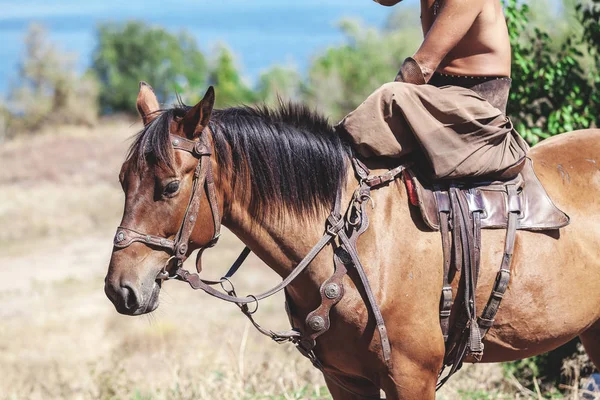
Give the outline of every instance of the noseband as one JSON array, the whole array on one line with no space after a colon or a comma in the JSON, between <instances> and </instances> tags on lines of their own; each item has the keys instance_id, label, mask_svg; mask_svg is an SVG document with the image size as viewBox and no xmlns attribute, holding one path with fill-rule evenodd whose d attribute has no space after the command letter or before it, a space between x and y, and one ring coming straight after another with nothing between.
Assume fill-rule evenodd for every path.
<instances>
[{"instance_id":1,"label":"noseband","mask_svg":"<svg viewBox=\"0 0 600 400\"><path fill-rule=\"evenodd\" d=\"M175 259L177 270L181 267L190 252L189 246L190 238L198 216L200 204L204 187L212 213L214 231L212 239L205 245L200 248L197 261L197 268L199 268L199 261L202 250L212 247L216 244L220 236L221 220L217 199L211 162L210 157L212 153L207 143L206 131L202 131L198 142L170 134L170 138L173 149L188 152L198 159L198 163L194 172L192 186L192 193L180 227L174 239L143 233L128 227L119 226L114 239L114 246L119 249L125 248L136 242L140 242L152 247L166 250L171 256L157 277L157 279L164 280L177 277L169 275L168 267L171 261Z\"/></svg>"}]
</instances>

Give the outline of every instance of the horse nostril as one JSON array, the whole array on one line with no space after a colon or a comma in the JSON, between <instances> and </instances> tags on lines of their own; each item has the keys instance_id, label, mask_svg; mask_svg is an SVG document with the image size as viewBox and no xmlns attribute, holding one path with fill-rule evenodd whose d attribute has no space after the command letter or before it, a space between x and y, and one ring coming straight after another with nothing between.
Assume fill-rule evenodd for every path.
<instances>
[{"instance_id":1,"label":"horse nostril","mask_svg":"<svg viewBox=\"0 0 600 400\"><path fill-rule=\"evenodd\" d=\"M138 296L135 290L127 283L112 283L107 281L105 285L105 292L107 296L115 306L119 312L128 314L138 309L140 305Z\"/></svg>"},{"instance_id":2,"label":"horse nostril","mask_svg":"<svg viewBox=\"0 0 600 400\"><path fill-rule=\"evenodd\" d=\"M120 288L122 300L124 306L128 311L132 311L138 308L139 304L137 296L135 290L130 286L126 284L122 284Z\"/></svg>"}]
</instances>

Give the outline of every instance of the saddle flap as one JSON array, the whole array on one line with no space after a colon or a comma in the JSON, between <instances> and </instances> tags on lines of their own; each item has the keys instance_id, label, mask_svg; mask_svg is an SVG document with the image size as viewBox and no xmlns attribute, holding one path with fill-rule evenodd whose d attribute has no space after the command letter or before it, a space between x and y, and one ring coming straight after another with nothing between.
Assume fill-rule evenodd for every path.
<instances>
[{"instance_id":1,"label":"saddle flap","mask_svg":"<svg viewBox=\"0 0 600 400\"><path fill-rule=\"evenodd\" d=\"M418 178L412 170L407 171L407 178L412 181L419 209L426 225L433 230L439 230L439 212L449 212L449 206L447 198L447 192L450 187L457 187L464 191L471 212L482 212L481 225L483 229L502 229L507 227L508 221L508 213L513 212L519 212L518 229L523 230L537 231L557 229L568 225L570 220L568 216L554 205L535 173L532 160L528 158L522 171L515 179L505 182L437 182L429 184ZM512 185L517 188L518 196L508 196L507 185Z\"/></svg>"}]
</instances>

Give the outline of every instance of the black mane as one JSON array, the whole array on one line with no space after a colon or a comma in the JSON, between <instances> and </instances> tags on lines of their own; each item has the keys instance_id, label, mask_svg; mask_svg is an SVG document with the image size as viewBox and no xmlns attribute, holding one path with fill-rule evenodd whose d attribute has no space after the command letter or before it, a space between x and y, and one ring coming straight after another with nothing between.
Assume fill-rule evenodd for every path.
<instances>
[{"instance_id":1,"label":"black mane","mask_svg":"<svg viewBox=\"0 0 600 400\"><path fill-rule=\"evenodd\" d=\"M230 178L235 193L242 196L249 201L251 211L259 220L278 215L284 210L296 213L313 215L321 210L331 208L340 187L345 184L348 157L352 154L351 148L336 132L326 119L303 105L287 103L271 109L265 106L242 107L214 110L209 127L213 136L217 161L222 175ZM150 154L152 160L169 168L173 168L172 150L169 138L169 126L173 118L181 117L191 107L181 105L161 111L159 116L137 135L130 149L128 157L136 168L144 167Z\"/></svg>"}]
</instances>

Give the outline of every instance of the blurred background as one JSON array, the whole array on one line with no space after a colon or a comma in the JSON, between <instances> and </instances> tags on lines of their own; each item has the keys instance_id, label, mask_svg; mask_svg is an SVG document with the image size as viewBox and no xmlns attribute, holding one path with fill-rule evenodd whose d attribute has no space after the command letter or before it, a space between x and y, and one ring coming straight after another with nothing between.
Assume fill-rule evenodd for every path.
<instances>
[{"instance_id":1,"label":"blurred background","mask_svg":"<svg viewBox=\"0 0 600 400\"><path fill-rule=\"evenodd\" d=\"M177 1L135 0L124 1L26 0L0 2L0 270L5 278L0 281L0 399L330 399L320 374L289 345L278 346L256 333L235 307L193 292L185 285L170 281L163 290L160 309L147 317L120 317L103 293L103 281L124 201L117 176L132 135L142 128L134 109L140 79L152 84L163 105L175 103L177 93L189 105L198 100L209 85L215 85L218 107L261 102L276 104L278 97L308 103L335 122L360 103L380 85L393 79L403 59L414 52L421 42L418 1L408 0L390 9L368 0L305 0L301 2L266 0ZM600 113L600 0L506 0L505 7L513 49L513 88L508 111L520 132L531 144L564 131L597 126ZM439 393L441 399L592 398L591 365L576 340L550 354L507 364L467 366ZM240 293L252 293L276 283L279 278L254 257L236 280ZM206 274L217 278L244 245L228 233L215 249L206 253ZM257 320L271 328L288 329L281 296L262 304Z\"/></svg>"}]
</instances>

